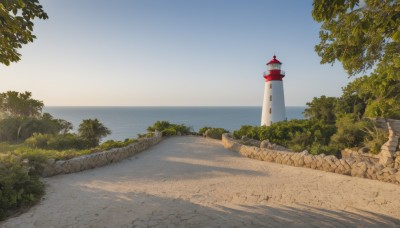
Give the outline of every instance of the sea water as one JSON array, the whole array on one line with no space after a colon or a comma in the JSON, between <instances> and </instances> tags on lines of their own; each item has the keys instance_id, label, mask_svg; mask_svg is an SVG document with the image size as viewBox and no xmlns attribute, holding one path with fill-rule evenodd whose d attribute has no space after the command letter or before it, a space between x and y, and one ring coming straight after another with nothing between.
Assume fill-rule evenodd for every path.
<instances>
[{"instance_id":1,"label":"sea water","mask_svg":"<svg viewBox=\"0 0 400 228\"><path fill-rule=\"evenodd\" d=\"M256 126L260 125L261 115L261 107L45 107L43 111L49 113L55 117L66 120L73 123L75 133L83 119L96 118L107 127L111 130L112 134L106 137L105 139L123 140L127 138L135 138L138 134L142 134L146 132L147 127L152 125L159 120L165 120L177 124L183 124L192 127L193 131L197 131L203 126L221 127L231 131L239 129L243 125L249 125ZM286 114L288 119L304 119L303 114L305 107L286 107Z\"/></svg>"}]
</instances>

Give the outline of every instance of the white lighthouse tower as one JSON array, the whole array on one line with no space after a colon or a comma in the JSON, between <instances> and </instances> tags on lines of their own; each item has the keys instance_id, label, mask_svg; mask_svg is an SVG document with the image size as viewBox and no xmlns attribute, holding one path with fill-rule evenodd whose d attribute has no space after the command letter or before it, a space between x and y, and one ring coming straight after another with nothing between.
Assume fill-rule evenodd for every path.
<instances>
[{"instance_id":1,"label":"white lighthouse tower","mask_svg":"<svg viewBox=\"0 0 400 228\"><path fill-rule=\"evenodd\" d=\"M281 61L277 60L275 54L272 60L266 64L268 71L264 72L265 84L264 96L262 112L261 125L262 126L264 125L269 126L273 123L281 121L286 120L286 116L284 96L283 83L282 79L285 75L285 72L281 70Z\"/></svg>"}]
</instances>

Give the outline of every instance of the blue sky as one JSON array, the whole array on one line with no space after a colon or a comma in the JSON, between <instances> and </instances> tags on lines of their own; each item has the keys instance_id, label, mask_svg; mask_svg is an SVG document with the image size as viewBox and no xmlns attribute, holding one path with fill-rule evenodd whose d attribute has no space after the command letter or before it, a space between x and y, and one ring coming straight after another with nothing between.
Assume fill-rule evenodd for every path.
<instances>
[{"instance_id":1,"label":"blue sky","mask_svg":"<svg viewBox=\"0 0 400 228\"><path fill-rule=\"evenodd\" d=\"M41 0L45 10L50 15L48 20L35 22L35 32L38 38L35 42L24 46L21 51L22 60L9 66L0 66L0 90L32 91L35 98L51 106L261 106L263 95L264 81L262 74L266 69L265 63L271 59L274 53L283 64L282 68L287 73L284 82L286 106L301 106L314 97L323 95L339 96L342 88L350 81L340 63L333 65L320 65L320 60L313 48L319 41L318 34L320 26L311 17L312 1L283 0L279 1L259 0L119 0L112 1L98 0Z\"/></svg>"}]
</instances>

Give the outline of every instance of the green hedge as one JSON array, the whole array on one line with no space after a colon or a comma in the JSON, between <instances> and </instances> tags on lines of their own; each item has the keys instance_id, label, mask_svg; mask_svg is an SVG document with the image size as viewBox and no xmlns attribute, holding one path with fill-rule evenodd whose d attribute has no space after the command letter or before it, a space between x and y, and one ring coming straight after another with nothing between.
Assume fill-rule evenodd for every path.
<instances>
[{"instance_id":1,"label":"green hedge","mask_svg":"<svg viewBox=\"0 0 400 228\"><path fill-rule=\"evenodd\" d=\"M213 138L213 139L217 139L221 140L222 138L222 134L226 133L230 132L229 131L223 128L208 128L205 132L204 129L208 127L205 127L201 129L200 128L199 133L200 131L204 131L204 133L206 137Z\"/></svg>"},{"instance_id":2,"label":"green hedge","mask_svg":"<svg viewBox=\"0 0 400 228\"><path fill-rule=\"evenodd\" d=\"M44 186L37 175L31 171L27 164L22 164L21 159L17 157L11 156L6 156L2 155L4 156L0 156L0 220L5 219L11 213L19 208L33 205L39 201L44 193Z\"/></svg>"}]
</instances>

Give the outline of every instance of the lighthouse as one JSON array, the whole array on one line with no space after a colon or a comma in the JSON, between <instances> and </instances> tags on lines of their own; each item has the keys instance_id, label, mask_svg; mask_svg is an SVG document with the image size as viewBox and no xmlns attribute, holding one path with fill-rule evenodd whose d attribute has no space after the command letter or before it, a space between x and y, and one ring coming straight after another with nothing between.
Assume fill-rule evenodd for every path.
<instances>
[{"instance_id":1,"label":"lighthouse","mask_svg":"<svg viewBox=\"0 0 400 228\"><path fill-rule=\"evenodd\" d=\"M282 80L286 73L280 69L282 64L274 55L272 60L267 63L267 70L264 74L265 82L264 98L263 103L261 123L261 126L269 126L276 122L286 120L286 116L284 96L283 84Z\"/></svg>"}]
</instances>

